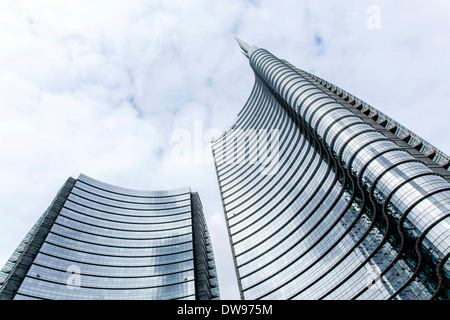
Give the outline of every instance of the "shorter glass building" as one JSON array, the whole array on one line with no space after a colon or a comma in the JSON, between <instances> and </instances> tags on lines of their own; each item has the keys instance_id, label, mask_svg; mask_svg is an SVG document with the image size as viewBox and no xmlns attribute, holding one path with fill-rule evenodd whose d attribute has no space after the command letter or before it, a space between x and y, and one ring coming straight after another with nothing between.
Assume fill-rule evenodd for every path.
<instances>
[{"instance_id":1,"label":"shorter glass building","mask_svg":"<svg viewBox=\"0 0 450 320\"><path fill-rule=\"evenodd\" d=\"M199 196L188 188L160 191L142 191L113 186L80 174L78 179L69 178L51 204L17 248L0 273L0 299L54 299L59 300L136 299L219 299L219 290L212 248Z\"/></svg>"}]
</instances>

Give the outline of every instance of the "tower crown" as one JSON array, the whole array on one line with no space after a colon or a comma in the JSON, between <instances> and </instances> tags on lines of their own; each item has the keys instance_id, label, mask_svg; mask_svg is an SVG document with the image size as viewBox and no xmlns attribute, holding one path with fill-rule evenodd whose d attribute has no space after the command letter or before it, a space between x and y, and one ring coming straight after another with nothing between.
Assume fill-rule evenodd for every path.
<instances>
[{"instance_id":1,"label":"tower crown","mask_svg":"<svg viewBox=\"0 0 450 320\"><path fill-rule=\"evenodd\" d=\"M235 38L235 39L238 43L241 49L242 49L242 53L248 58L249 58L252 52L258 48L254 46L251 46L242 40L236 37Z\"/></svg>"}]
</instances>

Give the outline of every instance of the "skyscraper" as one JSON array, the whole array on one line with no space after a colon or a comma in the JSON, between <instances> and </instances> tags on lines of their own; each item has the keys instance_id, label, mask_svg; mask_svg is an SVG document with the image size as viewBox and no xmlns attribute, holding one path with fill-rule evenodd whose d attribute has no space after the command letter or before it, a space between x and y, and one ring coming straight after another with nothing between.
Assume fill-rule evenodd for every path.
<instances>
[{"instance_id":1,"label":"skyscraper","mask_svg":"<svg viewBox=\"0 0 450 320\"><path fill-rule=\"evenodd\" d=\"M450 253L450 186L449 157L415 134L373 107L335 86L276 57L264 49L253 47L237 39L255 74L255 83L249 98L229 129L211 142L241 297L245 299L449 299Z\"/></svg>"},{"instance_id":2,"label":"skyscraper","mask_svg":"<svg viewBox=\"0 0 450 320\"><path fill-rule=\"evenodd\" d=\"M78 179L69 178L51 204L17 248L0 273L0 299L139 299L219 299L219 290L212 248L199 196L189 188L161 191L140 191L114 186L80 175Z\"/></svg>"}]
</instances>

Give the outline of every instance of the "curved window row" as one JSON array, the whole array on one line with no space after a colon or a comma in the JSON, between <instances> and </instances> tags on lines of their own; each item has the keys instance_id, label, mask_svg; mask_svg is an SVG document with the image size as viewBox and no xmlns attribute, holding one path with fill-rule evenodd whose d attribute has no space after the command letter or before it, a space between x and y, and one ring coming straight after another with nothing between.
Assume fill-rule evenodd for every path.
<instances>
[{"instance_id":1,"label":"curved window row","mask_svg":"<svg viewBox=\"0 0 450 320\"><path fill-rule=\"evenodd\" d=\"M191 219L189 215L184 215L180 216L184 219L170 220L166 222L152 223L130 223L123 221L117 221L100 218L87 214L81 213L74 211L65 209L61 211L58 219L62 220L62 217L88 225L107 229L127 231L140 232L163 231L175 229L183 227L190 225L190 221Z\"/></svg>"},{"instance_id":2,"label":"curved window row","mask_svg":"<svg viewBox=\"0 0 450 320\"><path fill-rule=\"evenodd\" d=\"M72 192L67 199L71 201L77 203L82 204L95 209L117 213L127 214L134 215L138 212L142 212L146 213L154 211L160 212L161 214L168 213L164 211L176 212L185 212L186 208L190 208L190 204L184 202L178 206L175 207L167 205L159 205L153 208L133 208L119 207L109 204L104 204L96 201L92 199L80 197Z\"/></svg>"},{"instance_id":3,"label":"curved window row","mask_svg":"<svg viewBox=\"0 0 450 320\"><path fill-rule=\"evenodd\" d=\"M123 248L107 246L107 245L88 243L66 237L50 233L47 238L46 242L53 245L62 247L73 250L89 253L105 255L109 256L138 257L158 256L174 254L175 253L184 252L192 250L192 242L168 246L149 247L137 248L127 248L127 251Z\"/></svg>"},{"instance_id":4,"label":"curved window row","mask_svg":"<svg viewBox=\"0 0 450 320\"><path fill-rule=\"evenodd\" d=\"M81 173L77 180L85 184L89 185L98 189L127 196L136 197L154 198L175 197L188 194L189 195L191 191L189 187L169 190L158 190L154 191L140 190L130 189L109 184L100 181L89 177Z\"/></svg>"},{"instance_id":5,"label":"curved window row","mask_svg":"<svg viewBox=\"0 0 450 320\"><path fill-rule=\"evenodd\" d=\"M88 239L85 241L94 241L100 243L104 243L118 246L117 245L121 243L127 244L128 243L130 247L149 246L165 246L165 245L183 242L187 239L192 239L192 232L191 228L186 228L185 232L172 232L162 235L154 233L150 233L148 234L142 233L140 237L137 237L131 233L125 234L109 232L101 228L97 229L69 226L55 222L50 232L55 233L64 234L65 236L80 239Z\"/></svg>"},{"instance_id":6,"label":"curved window row","mask_svg":"<svg viewBox=\"0 0 450 320\"><path fill-rule=\"evenodd\" d=\"M190 198L182 200L169 202L149 203L139 203L125 202L125 201L108 198L91 193L85 191L76 187L72 190L72 194L79 198L104 205L107 205L113 207L134 210L132 209L139 210L166 209L166 208L170 209L182 206L190 205Z\"/></svg>"},{"instance_id":7,"label":"curved window row","mask_svg":"<svg viewBox=\"0 0 450 320\"><path fill-rule=\"evenodd\" d=\"M136 197L124 195L107 191L105 189L101 189L94 187L79 180L75 182L74 188L71 192L75 192L78 190L84 193L88 193L95 196L107 199L126 203L139 204L143 204L176 203L181 201L190 199L190 194L188 193L166 197L156 197L150 198L140 197Z\"/></svg>"},{"instance_id":8,"label":"curved window row","mask_svg":"<svg viewBox=\"0 0 450 320\"><path fill-rule=\"evenodd\" d=\"M54 268L50 269L46 267L39 266L35 264L30 268L29 273L30 277L35 274L34 278L43 281L47 281L64 285L74 277L73 275L79 276L79 285L85 287L104 289L134 289L158 287L177 284L194 279L194 272L191 270L166 275L133 277L129 276L125 277L121 276L121 277L114 276L114 277L91 275L84 273L71 273L70 268L68 273L67 270L59 270ZM52 270L52 272L47 271Z\"/></svg>"},{"instance_id":9,"label":"curved window row","mask_svg":"<svg viewBox=\"0 0 450 320\"><path fill-rule=\"evenodd\" d=\"M180 299L190 296L195 300L195 286L193 281L185 281L176 284L158 287L147 287L131 289L126 288L120 289L108 289L93 287L82 287L68 286L67 283L59 283L41 280L36 278L26 277L23 282L24 289L20 291L19 296L26 297L32 297L40 299L47 299L68 300L72 299L79 300L159 300ZM126 289L126 294L123 293Z\"/></svg>"}]
</instances>

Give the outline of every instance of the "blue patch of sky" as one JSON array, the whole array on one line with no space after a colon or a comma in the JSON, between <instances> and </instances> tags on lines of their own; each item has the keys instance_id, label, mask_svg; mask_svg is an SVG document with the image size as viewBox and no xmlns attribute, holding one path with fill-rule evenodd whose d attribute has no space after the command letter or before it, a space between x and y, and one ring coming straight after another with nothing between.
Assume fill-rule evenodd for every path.
<instances>
[{"instance_id":1,"label":"blue patch of sky","mask_svg":"<svg viewBox=\"0 0 450 320\"><path fill-rule=\"evenodd\" d=\"M319 56L323 54L324 50L324 44L323 39L319 34L315 34L314 37L314 44L317 49L317 55Z\"/></svg>"},{"instance_id":2,"label":"blue patch of sky","mask_svg":"<svg viewBox=\"0 0 450 320\"><path fill-rule=\"evenodd\" d=\"M212 77L208 77L206 81L205 80L205 85L208 87L212 87L214 83L212 79L210 78Z\"/></svg>"},{"instance_id":3,"label":"blue patch of sky","mask_svg":"<svg viewBox=\"0 0 450 320\"><path fill-rule=\"evenodd\" d=\"M132 107L133 109L137 111L138 117L141 118L143 117L143 112L141 108L135 103L135 99L134 95L129 95L126 99Z\"/></svg>"},{"instance_id":4,"label":"blue patch of sky","mask_svg":"<svg viewBox=\"0 0 450 320\"><path fill-rule=\"evenodd\" d=\"M195 95L196 94L191 91L186 91L184 92L180 92L175 94L175 93L168 97L167 99L167 103L169 107L167 111L174 116L180 111L180 107L187 103L194 101L195 101Z\"/></svg>"},{"instance_id":5,"label":"blue patch of sky","mask_svg":"<svg viewBox=\"0 0 450 320\"><path fill-rule=\"evenodd\" d=\"M322 46L323 44L323 40L321 36L320 38L320 36L316 34L314 39L316 47L317 46Z\"/></svg>"},{"instance_id":6,"label":"blue patch of sky","mask_svg":"<svg viewBox=\"0 0 450 320\"><path fill-rule=\"evenodd\" d=\"M261 5L260 4L261 1L259 0L248 0L249 3L255 6Z\"/></svg>"},{"instance_id":7,"label":"blue patch of sky","mask_svg":"<svg viewBox=\"0 0 450 320\"><path fill-rule=\"evenodd\" d=\"M233 24L230 29L230 33L235 36L239 34L240 24L240 22L237 22L233 23Z\"/></svg>"},{"instance_id":8,"label":"blue patch of sky","mask_svg":"<svg viewBox=\"0 0 450 320\"><path fill-rule=\"evenodd\" d=\"M152 153L153 153L157 160L161 160L165 152L163 148L159 147L161 148L158 148L152 151Z\"/></svg>"}]
</instances>

